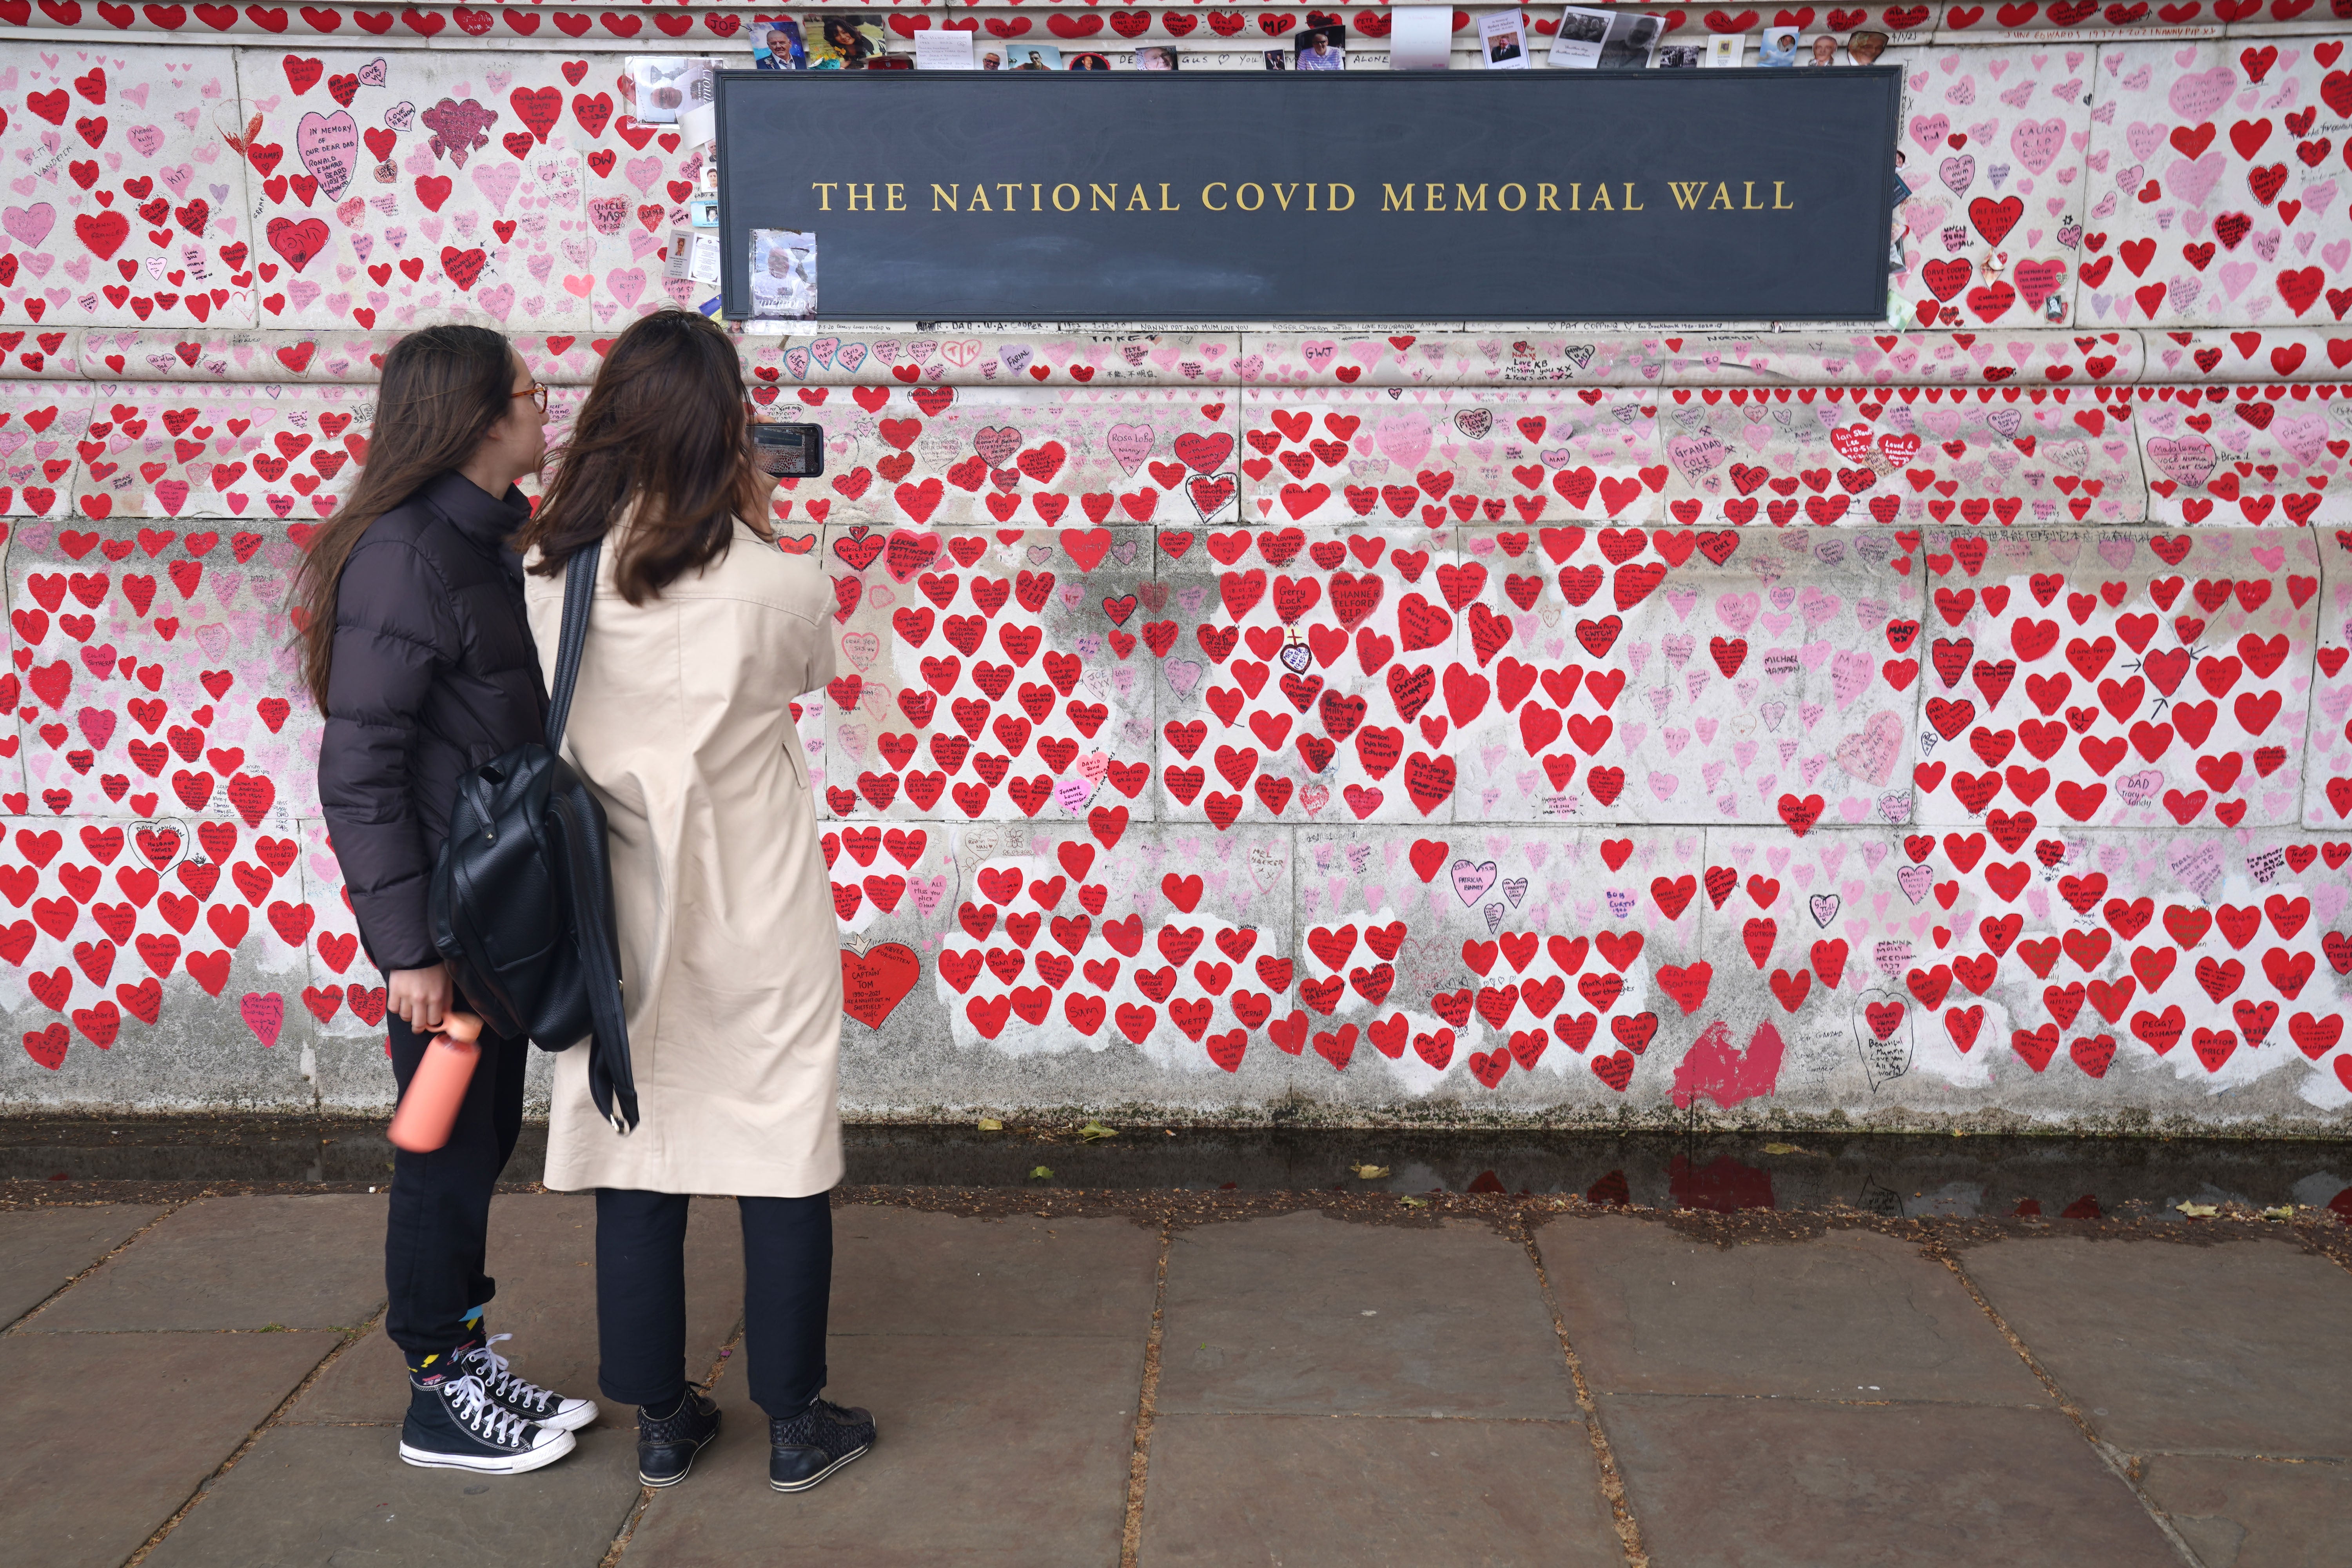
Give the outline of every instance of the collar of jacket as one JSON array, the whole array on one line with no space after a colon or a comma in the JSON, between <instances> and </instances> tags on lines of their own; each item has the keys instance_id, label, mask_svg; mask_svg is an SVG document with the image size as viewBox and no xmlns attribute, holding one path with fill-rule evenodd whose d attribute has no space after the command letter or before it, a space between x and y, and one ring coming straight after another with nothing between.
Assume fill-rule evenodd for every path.
<instances>
[{"instance_id":1,"label":"collar of jacket","mask_svg":"<svg viewBox=\"0 0 2352 1568\"><path fill-rule=\"evenodd\" d=\"M451 469L425 485L422 495L466 539L494 559L509 556L509 541L530 521L530 508L520 489L510 485L502 498L490 496L459 472Z\"/></svg>"}]
</instances>

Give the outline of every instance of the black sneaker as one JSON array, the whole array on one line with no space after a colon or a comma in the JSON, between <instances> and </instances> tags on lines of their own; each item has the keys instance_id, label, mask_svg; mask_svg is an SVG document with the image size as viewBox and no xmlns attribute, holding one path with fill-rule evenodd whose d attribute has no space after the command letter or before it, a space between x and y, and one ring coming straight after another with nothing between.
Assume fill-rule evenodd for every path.
<instances>
[{"instance_id":1,"label":"black sneaker","mask_svg":"<svg viewBox=\"0 0 2352 1568\"><path fill-rule=\"evenodd\" d=\"M868 1452L876 1439L876 1428L869 1412L860 1407L844 1407L818 1398L803 1414L789 1420L771 1419L771 1484L778 1492L796 1492L814 1487L841 1467Z\"/></svg>"},{"instance_id":2,"label":"black sneaker","mask_svg":"<svg viewBox=\"0 0 2352 1568\"><path fill-rule=\"evenodd\" d=\"M572 1450L576 1441L572 1431L537 1425L501 1408L490 1399L481 1381L473 1375L436 1374L425 1382L412 1381L412 1403L403 1427L399 1453L405 1463L424 1468L450 1468L492 1474L520 1474L549 1465Z\"/></svg>"},{"instance_id":3,"label":"black sneaker","mask_svg":"<svg viewBox=\"0 0 2352 1568\"><path fill-rule=\"evenodd\" d=\"M493 1405L535 1425L573 1431L591 1426L601 1413L592 1400L567 1397L526 1381L513 1373L507 1358L494 1351L495 1344L512 1336L504 1332L460 1349L452 1355L457 1371L478 1378Z\"/></svg>"},{"instance_id":4,"label":"black sneaker","mask_svg":"<svg viewBox=\"0 0 2352 1568\"><path fill-rule=\"evenodd\" d=\"M721 1413L701 1386L689 1384L675 1413L664 1418L654 1418L641 1406L637 1412L639 1479L645 1486L658 1488L674 1485L686 1478L700 1450L719 1435Z\"/></svg>"}]
</instances>

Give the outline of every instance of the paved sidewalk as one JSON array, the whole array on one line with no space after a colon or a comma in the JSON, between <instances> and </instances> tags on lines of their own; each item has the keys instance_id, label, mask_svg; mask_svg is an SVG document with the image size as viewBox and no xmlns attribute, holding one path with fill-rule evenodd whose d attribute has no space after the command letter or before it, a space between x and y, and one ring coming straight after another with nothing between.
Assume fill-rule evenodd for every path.
<instances>
[{"instance_id":1,"label":"paved sidewalk","mask_svg":"<svg viewBox=\"0 0 2352 1568\"><path fill-rule=\"evenodd\" d=\"M411 1564L1045 1568L1692 1565L2308 1568L2352 1563L2352 1273L2279 1227L1956 1229L1949 1251L1857 1224L1700 1228L1585 1207L1366 1224L1309 1210L1172 1227L1049 1214L982 1219L868 1204L840 1208L830 1394L873 1408L883 1434L876 1451L806 1496L766 1489L764 1427L736 1366L740 1261L732 1204L699 1204L691 1235L690 1356L716 1369L726 1432L685 1486L652 1496L635 1484L631 1413L613 1406L564 1462L513 1480L409 1468L394 1458L405 1390L380 1326L380 1195L214 1197L173 1206L49 1206L0 1214L0 1557L42 1568ZM495 1205L493 1326L527 1374L574 1393L593 1393L593 1209L581 1197L515 1194Z\"/></svg>"}]
</instances>

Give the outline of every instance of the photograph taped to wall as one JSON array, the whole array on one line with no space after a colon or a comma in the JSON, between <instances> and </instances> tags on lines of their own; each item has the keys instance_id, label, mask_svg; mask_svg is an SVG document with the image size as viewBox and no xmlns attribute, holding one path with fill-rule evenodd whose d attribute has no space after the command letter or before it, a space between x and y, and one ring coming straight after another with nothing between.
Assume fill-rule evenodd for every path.
<instances>
[{"instance_id":1,"label":"photograph taped to wall","mask_svg":"<svg viewBox=\"0 0 2352 1568\"><path fill-rule=\"evenodd\" d=\"M1100 52L1087 51L1073 54L1067 57L1065 69L1072 71L1108 71L1111 68L1108 58Z\"/></svg>"},{"instance_id":2,"label":"photograph taped to wall","mask_svg":"<svg viewBox=\"0 0 2352 1568\"><path fill-rule=\"evenodd\" d=\"M1648 68L1653 48L1664 31L1664 22L1658 16L1621 11L1600 11L1570 7L1564 12L1548 59L1554 68L1597 69L1640 69Z\"/></svg>"},{"instance_id":3,"label":"photograph taped to wall","mask_svg":"<svg viewBox=\"0 0 2352 1568\"><path fill-rule=\"evenodd\" d=\"M882 16L877 13L824 14L806 38L809 69L862 69L886 54L887 36Z\"/></svg>"},{"instance_id":4,"label":"photograph taped to wall","mask_svg":"<svg viewBox=\"0 0 2352 1568\"><path fill-rule=\"evenodd\" d=\"M689 228L672 228L666 254L664 274L667 282L688 281L716 287L720 280L720 241L718 233Z\"/></svg>"},{"instance_id":5,"label":"photograph taped to wall","mask_svg":"<svg viewBox=\"0 0 2352 1568\"><path fill-rule=\"evenodd\" d=\"M753 318L761 321L813 320L817 310L816 237L814 232L754 228L751 232L750 281Z\"/></svg>"},{"instance_id":6,"label":"photograph taped to wall","mask_svg":"<svg viewBox=\"0 0 2352 1568\"><path fill-rule=\"evenodd\" d=\"M788 16L754 17L747 26L754 69L772 71L796 71L808 69L808 52L799 21Z\"/></svg>"},{"instance_id":7,"label":"photograph taped to wall","mask_svg":"<svg viewBox=\"0 0 2352 1568\"><path fill-rule=\"evenodd\" d=\"M1801 40L1801 28L1777 26L1762 29L1757 65L1760 68L1790 68L1795 65Z\"/></svg>"},{"instance_id":8,"label":"photograph taped to wall","mask_svg":"<svg viewBox=\"0 0 2352 1568\"><path fill-rule=\"evenodd\" d=\"M1608 35L1612 13L1570 7L1564 10L1549 57L1549 63L1555 68L1591 68L1597 61L1600 48Z\"/></svg>"},{"instance_id":9,"label":"photograph taped to wall","mask_svg":"<svg viewBox=\"0 0 2352 1568\"><path fill-rule=\"evenodd\" d=\"M1698 43L1661 43L1654 48L1651 64L1653 68L1666 69L1695 69L1704 68L1707 63L1707 47Z\"/></svg>"},{"instance_id":10,"label":"photograph taped to wall","mask_svg":"<svg viewBox=\"0 0 2352 1568\"><path fill-rule=\"evenodd\" d=\"M1139 47L1135 51L1135 69L1148 71L1178 71L1181 68L1179 51L1171 46L1147 45Z\"/></svg>"},{"instance_id":11,"label":"photograph taped to wall","mask_svg":"<svg viewBox=\"0 0 2352 1568\"><path fill-rule=\"evenodd\" d=\"M1334 24L1308 29L1299 37L1296 46L1294 68L1301 71L1344 71L1347 67L1348 29L1342 25Z\"/></svg>"},{"instance_id":12,"label":"photograph taped to wall","mask_svg":"<svg viewBox=\"0 0 2352 1568\"><path fill-rule=\"evenodd\" d=\"M1862 29L1850 34L1845 42L1845 49L1842 63L1852 66L1867 66L1879 63L1891 39L1886 33L1874 29Z\"/></svg>"},{"instance_id":13,"label":"photograph taped to wall","mask_svg":"<svg viewBox=\"0 0 2352 1568\"><path fill-rule=\"evenodd\" d=\"M1005 47L1005 69L1014 71L1056 71L1063 68L1063 52L1055 46L1034 45L1024 42Z\"/></svg>"},{"instance_id":14,"label":"photograph taped to wall","mask_svg":"<svg viewBox=\"0 0 2352 1568\"><path fill-rule=\"evenodd\" d=\"M1479 16L1477 26L1484 64L1487 69L1528 69L1529 62L1524 19L1520 11L1514 10Z\"/></svg>"},{"instance_id":15,"label":"photograph taped to wall","mask_svg":"<svg viewBox=\"0 0 2352 1568\"><path fill-rule=\"evenodd\" d=\"M1711 68L1737 68L1743 64L1748 41L1745 34L1714 36L1707 40L1706 66Z\"/></svg>"},{"instance_id":16,"label":"photograph taped to wall","mask_svg":"<svg viewBox=\"0 0 2352 1568\"><path fill-rule=\"evenodd\" d=\"M1283 49L1269 49L1262 52L1265 68L1270 71L1288 71L1290 63L1290 51Z\"/></svg>"},{"instance_id":17,"label":"photograph taped to wall","mask_svg":"<svg viewBox=\"0 0 2352 1568\"><path fill-rule=\"evenodd\" d=\"M635 118L643 123L667 125L678 123L681 114L690 107L712 103L712 72L725 62L700 57L629 57L627 66Z\"/></svg>"},{"instance_id":18,"label":"photograph taped to wall","mask_svg":"<svg viewBox=\"0 0 2352 1568\"><path fill-rule=\"evenodd\" d=\"M1663 19L1654 16L1613 12L1611 16L1610 31L1601 48L1596 67L1601 69L1643 69L1650 66L1653 49L1666 29Z\"/></svg>"}]
</instances>

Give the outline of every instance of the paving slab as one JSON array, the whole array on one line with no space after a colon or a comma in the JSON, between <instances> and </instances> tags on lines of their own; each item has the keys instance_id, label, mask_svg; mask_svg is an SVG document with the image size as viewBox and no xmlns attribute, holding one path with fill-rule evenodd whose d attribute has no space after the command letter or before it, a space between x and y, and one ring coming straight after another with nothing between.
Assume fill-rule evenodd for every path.
<instances>
[{"instance_id":1,"label":"paving slab","mask_svg":"<svg viewBox=\"0 0 2352 1568\"><path fill-rule=\"evenodd\" d=\"M1158 1232L1124 1219L1047 1219L1026 1215L986 1221L879 1205L858 1205L835 1209L835 1253L831 1328L835 1334L949 1333L1141 1336L1148 1331L1157 1288Z\"/></svg>"},{"instance_id":2,"label":"paving slab","mask_svg":"<svg viewBox=\"0 0 2352 1568\"><path fill-rule=\"evenodd\" d=\"M1960 1254L1961 1266L2105 1437L2130 1452L2217 1448L2273 1454L2352 1456L2352 1274L2285 1241L2257 1240L2209 1245L2039 1237L1970 1248Z\"/></svg>"},{"instance_id":3,"label":"paving slab","mask_svg":"<svg viewBox=\"0 0 2352 1568\"><path fill-rule=\"evenodd\" d=\"M2169 1518L2204 1568L2338 1568L2352 1562L2352 1468L2339 1464L2196 1456L2160 1456L2145 1463L2141 1485Z\"/></svg>"},{"instance_id":4,"label":"paving slab","mask_svg":"<svg viewBox=\"0 0 2352 1568\"><path fill-rule=\"evenodd\" d=\"M1780 1399L1615 1395L1600 1399L1601 1419L1654 1568L1952 1568L1952 1564L1998 1563L2007 1568L2179 1568L2179 1557L2126 1485L2108 1469L2063 1413L1959 1404L1858 1405Z\"/></svg>"},{"instance_id":5,"label":"paving slab","mask_svg":"<svg viewBox=\"0 0 2352 1568\"><path fill-rule=\"evenodd\" d=\"M515 1336L497 1347L524 1377L577 1397L597 1398L598 1331L593 1274L594 1212L593 1196L554 1194L503 1194L492 1199L487 1258L499 1291L487 1317L491 1333ZM687 1239L688 1376L699 1377L734 1332L741 1315L742 1270L739 1210L733 1199L702 1199L693 1205ZM399 1423L408 1404L404 1360L377 1324L310 1389L286 1418L294 1423ZM626 1408L606 1405L605 1423L626 1425L632 1418Z\"/></svg>"},{"instance_id":6,"label":"paving slab","mask_svg":"<svg viewBox=\"0 0 2352 1568\"><path fill-rule=\"evenodd\" d=\"M1171 1244L1159 1411L1167 1414L1269 1413L1570 1417L1577 1414L1574 1392L1532 1264L1523 1249L1483 1225L1457 1222L1412 1228L1347 1223L1309 1212L1180 1231Z\"/></svg>"},{"instance_id":7,"label":"paving slab","mask_svg":"<svg viewBox=\"0 0 2352 1568\"><path fill-rule=\"evenodd\" d=\"M381 1426L280 1427L265 1434L146 1560L154 1568L313 1568L317 1565L461 1563L496 1564L499 1568L587 1568L600 1562L640 1497L633 1427L583 1431L572 1454L541 1470L509 1478L412 1467L398 1459L395 1433Z\"/></svg>"},{"instance_id":8,"label":"paving slab","mask_svg":"<svg viewBox=\"0 0 2352 1568\"><path fill-rule=\"evenodd\" d=\"M735 1568L740 1564L836 1563L862 1568L924 1568L942 1562L1002 1568L1108 1568L1118 1560L1145 1340L961 1335L847 1336L830 1342L828 1398L872 1410L880 1434L876 1448L811 1491L786 1497L768 1489L766 1418L749 1400L742 1367L731 1365L718 1387L726 1426L687 1482L655 1495L623 1560L627 1568Z\"/></svg>"},{"instance_id":9,"label":"paving slab","mask_svg":"<svg viewBox=\"0 0 2352 1568\"><path fill-rule=\"evenodd\" d=\"M164 1211L158 1205L107 1205L88 1206L63 1206L0 1213L0 1328L13 1322Z\"/></svg>"},{"instance_id":10,"label":"paving slab","mask_svg":"<svg viewBox=\"0 0 2352 1568\"><path fill-rule=\"evenodd\" d=\"M1557 1220L1538 1231L1538 1245L1570 1335L1591 1387L1617 1392L1768 1394L1839 1399L1921 1399L2047 1405L2047 1393L1948 1268L1897 1239L1866 1231L1833 1231L1802 1241L1721 1247L1659 1224Z\"/></svg>"},{"instance_id":11,"label":"paving slab","mask_svg":"<svg viewBox=\"0 0 2352 1568\"><path fill-rule=\"evenodd\" d=\"M24 1324L19 1331L142 1331L331 1328L364 1323L383 1301L383 1196L323 1194L211 1198L181 1207Z\"/></svg>"},{"instance_id":12,"label":"paving slab","mask_svg":"<svg viewBox=\"0 0 2352 1568\"><path fill-rule=\"evenodd\" d=\"M1600 1482L1587 1428L1579 1422L1308 1415L1161 1415L1155 1419L1139 1560L1149 1568L1267 1563L1287 1568L1472 1567L1621 1568L1624 1558Z\"/></svg>"},{"instance_id":13,"label":"paving slab","mask_svg":"<svg viewBox=\"0 0 2352 1568\"><path fill-rule=\"evenodd\" d=\"M42 1568L115 1567L149 1538L338 1342L336 1335L319 1333L174 1333L100 1336L12 1334L0 1339L0 1557Z\"/></svg>"}]
</instances>

